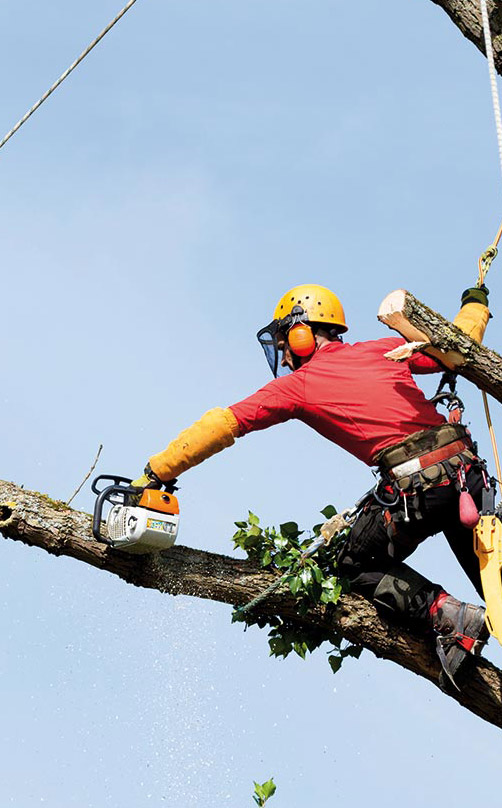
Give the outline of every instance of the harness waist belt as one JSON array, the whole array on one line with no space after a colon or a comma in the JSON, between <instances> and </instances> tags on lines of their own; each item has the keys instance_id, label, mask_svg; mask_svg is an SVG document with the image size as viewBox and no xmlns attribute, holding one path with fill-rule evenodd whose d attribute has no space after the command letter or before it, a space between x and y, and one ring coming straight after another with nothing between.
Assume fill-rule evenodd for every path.
<instances>
[{"instance_id":1,"label":"harness waist belt","mask_svg":"<svg viewBox=\"0 0 502 808\"><path fill-rule=\"evenodd\" d=\"M444 423L436 427L411 434L402 441L381 451L375 459L381 471L385 472L407 461L430 454L436 451L459 441L463 441L467 447L472 448L472 439L465 425Z\"/></svg>"},{"instance_id":2,"label":"harness waist belt","mask_svg":"<svg viewBox=\"0 0 502 808\"><path fill-rule=\"evenodd\" d=\"M407 491L415 487L418 481L423 489L443 484L452 477L447 466L455 467L462 463L471 463L477 455L477 449L465 425L444 423L438 426L412 434L399 443L385 449L377 455L376 461L383 478L396 482L401 491Z\"/></svg>"},{"instance_id":3,"label":"harness waist belt","mask_svg":"<svg viewBox=\"0 0 502 808\"><path fill-rule=\"evenodd\" d=\"M468 438L457 440L440 448L410 459L387 470L387 472L391 478L396 480L416 473L435 464L440 463L468 450L472 447L472 441Z\"/></svg>"}]
</instances>

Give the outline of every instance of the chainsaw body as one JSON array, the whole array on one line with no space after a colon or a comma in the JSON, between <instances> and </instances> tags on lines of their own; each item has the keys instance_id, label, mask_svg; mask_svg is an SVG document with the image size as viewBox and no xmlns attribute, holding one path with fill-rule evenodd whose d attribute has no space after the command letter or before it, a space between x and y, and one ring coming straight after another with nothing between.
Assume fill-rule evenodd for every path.
<instances>
[{"instance_id":1,"label":"chainsaw body","mask_svg":"<svg viewBox=\"0 0 502 808\"><path fill-rule=\"evenodd\" d=\"M161 551L172 547L177 537L179 522L179 505L173 491L153 489L139 489L131 486L131 479L122 477L105 475L101 475L93 481L91 488L97 495L93 518L93 534L95 539L112 547L129 553L142 554ZM103 508L108 502L111 506L106 518L106 532L102 535ZM99 489L97 484L101 480L112 481L112 484Z\"/></svg>"}]
</instances>

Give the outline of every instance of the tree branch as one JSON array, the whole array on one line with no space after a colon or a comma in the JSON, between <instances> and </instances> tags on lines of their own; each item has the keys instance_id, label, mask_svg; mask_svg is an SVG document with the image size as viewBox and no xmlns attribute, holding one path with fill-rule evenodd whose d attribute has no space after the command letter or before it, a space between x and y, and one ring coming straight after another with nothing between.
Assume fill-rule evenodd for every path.
<instances>
[{"instance_id":1,"label":"tree branch","mask_svg":"<svg viewBox=\"0 0 502 808\"><path fill-rule=\"evenodd\" d=\"M478 0L431 0L443 9L465 37L475 44L482 53L486 56L480 6ZM502 7L494 0L488 3L489 16L495 63L498 73L502 75Z\"/></svg>"},{"instance_id":2,"label":"tree branch","mask_svg":"<svg viewBox=\"0 0 502 808\"><path fill-rule=\"evenodd\" d=\"M54 555L65 555L114 574L133 585L150 588L174 595L182 594L215 600L235 605L245 605L275 579L272 574L247 561L175 545L165 553L140 556L115 551L91 538L91 517L38 493L26 491L11 483L0 481L0 532L4 537L43 549ZM257 611L264 617L277 615L311 629L333 628L350 641L362 645L379 657L390 660L434 683L438 684L439 666L431 641L383 620L370 603L358 595L345 595L335 610L315 609L302 619L296 613L294 600L291 596L278 594L263 602ZM468 686L461 693L452 695L461 705L492 724L502 727L502 671L482 659L469 676Z\"/></svg>"},{"instance_id":3,"label":"tree branch","mask_svg":"<svg viewBox=\"0 0 502 808\"><path fill-rule=\"evenodd\" d=\"M438 359L447 367L452 369L498 400L502 403L502 356L473 340L439 314L426 306L405 290L396 290L388 295L381 303L378 314L378 319L390 328L395 330L408 340L424 343L423 351Z\"/></svg>"}]
</instances>

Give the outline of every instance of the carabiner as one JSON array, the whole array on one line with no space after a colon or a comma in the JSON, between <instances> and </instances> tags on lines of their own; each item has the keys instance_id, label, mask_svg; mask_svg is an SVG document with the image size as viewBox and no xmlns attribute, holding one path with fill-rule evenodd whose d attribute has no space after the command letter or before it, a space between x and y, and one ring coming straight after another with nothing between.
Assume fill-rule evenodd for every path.
<instances>
[{"instance_id":1,"label":"carabiner","mask_svg":"<svg viewBox=\"0 0 502 808\"><path fill-rule=\"evenodd\" d=\"M395 495L393 500L387 501L381 498L377 492L379 487L382 483L382 481L379 481L372 490L372 494L377 503L386 509L392 507L398 503L400 498L400 494L398 489L397 491L394 486L393 489Z\"/></svg>"}]
</instances>

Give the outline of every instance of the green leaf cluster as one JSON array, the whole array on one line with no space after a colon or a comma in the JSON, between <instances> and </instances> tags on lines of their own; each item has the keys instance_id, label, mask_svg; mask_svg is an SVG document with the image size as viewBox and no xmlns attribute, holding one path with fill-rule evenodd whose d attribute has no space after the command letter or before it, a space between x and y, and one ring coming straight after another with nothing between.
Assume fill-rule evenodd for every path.
<instances>
[{"instance_id":1,"label":"green leaf cluster","mask_svg":"<svg viewBox=\"0 0 502 808\"><path fill-rule=\"evenodd\" d=\"M276 786L273 781L273 778L272 778L260 785L255 780L254 783L255 788L253 798L255 802L258 806L264 806L268 799L273 796L276 790Z\"/></svg>"},{"instance_id":2,"label":"green leaf cluster","mask_svg":"<svg viewBox=\"0 0 502 808\"><path fill-rule=\"evenodd\" d=\"M281 524L278 530L274 527L262 527L258 517L250 511L247 520L236 522L237 532L233 535L234 547L244 550L249 558L264 567L277 571L282 587L287 587L296 600L297 615L304 617L315 605L329 609L334 608L342 594L348 590L348 581L338 578L336 568L336 547L347 535L349 528L334 539L328 547L322 545L313 557L304 558L303 554L315 538L320 536L321 523L313 527L308 536L292 521ZM247 626L257 624L262 628L268 625L270 629L268 637L271 655L285 658L293 651L303 659L327 640L333 647L329 657L329 663L334 673L338 670L344 658L348 656L360 656L361 648L344 642L341 636L333 630L314 627L305 627L276 615L272 617L255 616L253 610L247 611L242 608L234 610L233 621L245 622ZM337 513L333 505L329 505L320 512L328 520Z\"/></svg>"}]
</instances>

